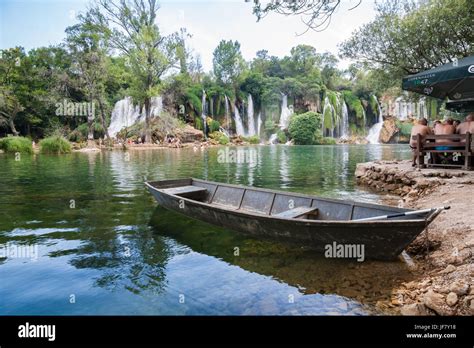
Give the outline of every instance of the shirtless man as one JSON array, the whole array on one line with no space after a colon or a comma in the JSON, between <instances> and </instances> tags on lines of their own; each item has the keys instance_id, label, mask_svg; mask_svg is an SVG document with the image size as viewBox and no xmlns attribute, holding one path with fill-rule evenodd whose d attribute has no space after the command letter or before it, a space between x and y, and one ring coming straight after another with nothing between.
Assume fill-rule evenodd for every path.
<instances>
[{"instance_id":1,"label":"shirtless man","mask_svg":"<svg viewBox=\"0 0 474 348\"><path fill-rule=\"evenodd\" d=\"M424 119L419 120L417 124L412 127L410 138L410 147L412 150L413 156L413 160L412 167L416 166L416 151L415 151L417 143L416 140L412 139L412 137L417 135L418 134L422 135L423 136L427 135L432 134L431 130L427 125L428 123L425 117Z\"/></svg>"},{"instance_id":2,"label":"shirtless man","mask_svg":"<svg viewBox=\"0 0 474 348\"><path fill-rule=\"evenodd\" d=\"M460 124L459 125L456 130L456 133L459 134L466 134L467 132L471 132L469 133L474 134L474 113L470 113L466 118L465 121Z\"/></svg>"},{"instance_id":3,"label":"shirtless man","mask_svg":"<svg viewBox=\"0 0 474 348\"><path fill-rule=\"evenodd\" d=\"M445 123L441 123L437 124L434 130L434 134L437 135L450 135L455 134L456 130L456 129L453 124L453 119L449 118L450 119L447 119ZM449 139L438 139L437 138L436 143L448 143L453 141ZM442 150L445 148L441 146L438 150Z\"/></svg>"}]
</instances>

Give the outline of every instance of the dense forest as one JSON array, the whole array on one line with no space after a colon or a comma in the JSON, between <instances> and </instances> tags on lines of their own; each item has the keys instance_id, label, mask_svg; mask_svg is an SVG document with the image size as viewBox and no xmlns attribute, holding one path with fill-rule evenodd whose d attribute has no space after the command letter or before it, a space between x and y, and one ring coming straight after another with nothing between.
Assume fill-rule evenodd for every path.
<instances>
[{"instance_id":1,"label":"dense forest","mask_svg":"<svg viewBox=\"0 0 474 348\"><path fill-rule=\"evenodd\" d=\"M472 28L474 6L471 0L390 1L378 4L376 19L355 31L349 40L340 44L340 57L308 45L299 45L292 48L289 55L282 57L271 56L263 47L249 62L241 55L241 42L223 39L213 51L213 71L204 72L198 55L187 47L188 31L184 29L167 36L162 35L156 18L159 8L155 0L138 2L97 0L86 12L78 16L76 24L67 28L65 40L53 46L36 48L26 52L21 46L1 50L0 69L0 136L10 134L27 136L36 140L59 132L74 142L109 137L108 130L114 105L128 95L143 112L143 122L137 128L145 142L160 140L166 130L156 128L173 128L187 123L210 133L220 130L231 134L240 133L268 140L274 134L281 143L289 137L298 138L298 132L311 129L310 137L300 136L302 144L320 142L326 137L337 137L347 133L364 136L370 126L378 122L381 111L379 100L385 95L400 95L400 83L403 76L414 73L473 54L474 32ZM298 8L261 7L257 3L253 9L259 20L264 21L263 13L273 11L297 16ZM153 99L161 95L164 110L156 120L152 114ZM338 58L349 58L357 62L344 71L337 68ZM442 103L428 101L433 118L442 112ZM289 108L293 126L282 121L282 108ZM253 125L248 121L250 105Z\"/></svg>"}]
</instances>

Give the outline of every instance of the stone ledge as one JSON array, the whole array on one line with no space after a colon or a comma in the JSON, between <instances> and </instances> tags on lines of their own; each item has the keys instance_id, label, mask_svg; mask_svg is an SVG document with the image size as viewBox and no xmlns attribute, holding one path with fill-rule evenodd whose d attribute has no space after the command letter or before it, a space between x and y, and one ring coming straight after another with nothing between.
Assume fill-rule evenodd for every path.
<instances>
[{"instance_id":1,"label":"stone ledge","mask_svg":"<svg viewBox=\"0 0 474 348\"><path fill-rule=\"evenodd\" d=\"M474 172L451 169L424 169L420 170L412 167L408 159L403 161L377 161L358 164L356 170L355 174L358 185L366 186L380 192L385 192L395 194L403 197L414 198L425 195L433 191L438 186L447 184L462 185L469 185L474 184Z\"/></svg>"}]
</instances>

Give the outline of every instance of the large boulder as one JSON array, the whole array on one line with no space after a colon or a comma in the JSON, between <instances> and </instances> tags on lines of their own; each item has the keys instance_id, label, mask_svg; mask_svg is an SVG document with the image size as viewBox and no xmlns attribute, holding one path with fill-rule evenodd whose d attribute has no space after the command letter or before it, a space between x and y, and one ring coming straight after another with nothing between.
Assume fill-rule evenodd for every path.
<instances>
[{"instance_id":1,"label":"large boulder","mask_svg":"<svg viewBox=\"0 0 474 348\"><path fill-rule=\"evenodd\" d=\"M396 124L396 119L392 117L390 117L385 119L380 133L380 139L381 143L395 143L396 141L396 135L398 134L399 130Z\"/></svg>"},{"instance_id":2,"label":"large boulder","mask_svg":"<svg viewBox=\"0 0 474 348\"><path fill-rule=\"evenodd\" d=\"M194 128L193 127L189 125L185 125L184 127L180 128L176 128L174 132L176 137L183 143L192 143L196 141L202 141L203 137L203 132Z\"/></svg>"}]
</instances>

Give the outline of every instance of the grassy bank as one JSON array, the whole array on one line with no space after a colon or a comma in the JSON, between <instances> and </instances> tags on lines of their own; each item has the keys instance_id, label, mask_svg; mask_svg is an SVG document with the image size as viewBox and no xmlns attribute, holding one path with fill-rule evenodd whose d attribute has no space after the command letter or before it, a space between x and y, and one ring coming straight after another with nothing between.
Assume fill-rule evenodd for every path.
<instances>
[{"instance_id":1,"label":"grassy bank","mask_svg":"<svg viewBox=\"0 0 474 348\"><path fill-rule=\"evenodd\" d=\"M48 153L61 154L70 153L72 149L72 145L68 140L61 136L52 136L44 139L40 141L39 146L40 144L40 153Z\"/></svg>"},{"instance_id":2,"label":"grassy bank","mask_svg":"<svg viewBox=\"0 0 474 348\"><path fill-rule=\"evenodd\" d=\"M24 137L13 136L15 137L8 137L0 139L0 149L7 153L33 153L32 141L28 138Z\"/></svg>"}]
</instances>

